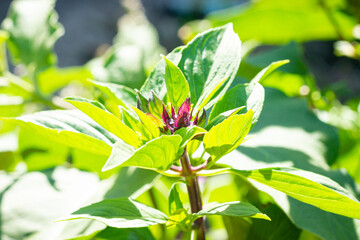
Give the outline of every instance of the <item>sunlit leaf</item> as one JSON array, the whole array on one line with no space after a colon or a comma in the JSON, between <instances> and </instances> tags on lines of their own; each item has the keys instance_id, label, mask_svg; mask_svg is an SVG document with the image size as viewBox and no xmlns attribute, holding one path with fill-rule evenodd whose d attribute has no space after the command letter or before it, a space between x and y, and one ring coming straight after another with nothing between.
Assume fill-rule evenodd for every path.
<instances>
[{"instance_id":1,"label":"sunlit leaf","mask_svg":"<svg viewBox=\"0 0 360 240\"><path fill-rule=\"evenodd\" d=\"M264 168L266 169L250 170L231 170L231 171L244 177L249 178L283 192L296 199L319 208L323 210L339 214L348 217L360 219L360 203L351 196L348 191L343 188L338 184L330 179L320 175L313 173L297 169L285 168Z\"/></svg>"},{"instance_id":2,"label":"sunlit leaf","mask_svg":"<svg viewBox=\"0 0 360 240\"><path fill-rule=\"evenodd\" d=\"M148 142L144 145L138 149L136 149L127 144L123 142L117 142L114 146L110 157L102 170L105 171L111 169L118 166L135 166L145 168L155 169L160 170L168 170L178 156L177 155L178 149L181 143L182 139L179 135L171 135L169 136L163 135Z\"/></svg>"},{"instance_id":3,"label":"sunlit leaf","mask_svg":"<svg viewBox=\"0 0 360 240\"><path fill-rule=\"evenodd\" d=\"M104 128L121 139L128 144L135 147L140 147L141 143L134 131L124 124L123 124L119 118L107 111L103 105L97 101L93 101L78 97L70 97L63 99L70 103L83 112L95 121Z\"/></svg>"},{"instance_id":4,"label":"sunlit leaf","mask_svg":"<svg viewBox=\"0 0 360 240\"><path fill-rule=\"evenodd\" d=\"M111 152L111 146L118 139L85 115L78 111L70 110L56 110L54 111L48 111L40 112L30 115L26 115L12 119L5 119L3 120L18 124L18 125L52 140L69 146L102 155L109 156Z\"/></svg>"},{"instance_id":5,"label":"sunlit leaf","mask_svg":"<svg viewBox=\"0 0 360 240\"><path fill-rule=\"evenodd\" d=\"M214 96L211 101L209 101L205 107L206 109L213 105L216 100L224 94L234 78L240 63L241 55L240 57L241 43L237 35L233 32L232 25L230 24L223 27L212 29L198 35L191 41L187 45L181 52L182 56L178 66L183 72L189 84L191 96L191 102L194 104L201 103L200 99L205 99L222 81L226 80Z\"/></svg>"},{"instance_id":6,"label":"sunlit leaf","mask_svg":"<svg viewBox=\"0 0 360 240\"><path fill-rule=\"evenodd\" d=\"M250 129L252 121L253 114L252 110L249 110L248 113L240 115L235 115L230 117L219 124L210 129L208 133L205 134L203 142L205 150L213 157L213 161L215 161L238 147L244 140Z\"/></svg>"},{"instance_id":7,"label":"sunlit leaf","mask_svg":"<svg viewBox=\"0 0 360 240\"><path fill-rule=\"evenodd\" d=\"M189 85L184 75L180 69L164 56L163 55L163 59L164 59L166 63L165 72L165 84L166 84L168 100L172 103L176 110L177 109L178 109L185 100L190 94Z\"/></svg>"}]
</instances>

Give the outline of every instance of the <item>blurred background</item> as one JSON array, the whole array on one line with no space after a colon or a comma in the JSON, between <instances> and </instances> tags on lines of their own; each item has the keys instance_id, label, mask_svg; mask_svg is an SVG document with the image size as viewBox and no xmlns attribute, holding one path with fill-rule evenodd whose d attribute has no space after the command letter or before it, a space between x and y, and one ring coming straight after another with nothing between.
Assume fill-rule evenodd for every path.
<instances>
[{"instance_id":1,"label":"blurred background","mask_svg":"<svg viewBox=\"0 0 360 240\"><path fill-rule=\"evenodd\" d=\"M160 58L160 54L169 53L176 47L187 43L197 34L210 28L232 23L242 42L242 61L234 83L247 83L262 69L275 61L289 59L290 63L282 66L261 82L266 88L266 98L263 112L256 127L254 140L268 144L263 150L270 151L269 163L286 162L293 166L323 174L348 187L355 195L360 196L356 183L360 182L360 2L356 0L268 0L246 1L224 0L73 0L0 0L0 22L2 22L0 34L0 117L15 117L44 110L65 109L70 107L60 99L67 96L81 96L101 102L111 111L118 111L117 104L110 96L115 95L135 104L135 100L130 96L134 88L140 89L149 74ZM0 121L0 203L4 210L0 216L0 239L24 239L32 234L49 234L44 227L51 220L80 203L95 191L92 186L99 184L99 179L108 179L114 172L104 173L100 171L107 158L57 144L7 122ZM35 205L25 205L17 199L21 194L12 188L27 189L26 181L20 186L23 176L28 176L31 187L44 185L52 191L48 185L31 177L34 172L43 174L53 188L57 183L66 187L49 198L65 202L62 206L46 205L47 197L43 199L43 205L51 215L35 216L30 211ZM333 232L326 230L330 226L300 225L307 220L298 221L292 214L285 212L296 226L289 222L296 232L300 227L325 239L357 239L360 234L355 232L353 223L334 217L334 222L344 222L343 226L336 225ZM243 193L227 178L216 191ZM121 92L107 92L100 83L109 83L124 86ZM268 129L273 126L285 131L273 131L261 136L261 130ZM66 202L69 193L77 195L78 201ZM282 145L285 150L281 152L268 147L273 145ZM74 167L80 171L76 173L58 167ZM19 212L23 214L24 224L17 222ZM63 184L60 174L66 175L70 181ZM209 194L208 200L223 200L217 196ZM6 208L2 200L3 196L8 198ZM320 222L331 222L326 215ZM323 215L311 209L315 217ZM71 186L74 181L85 185ZM299 152L286 151L295 147ZM122 172L118 178L130 175ZM92 184L88 189L84 183ZM95 84L87 79L97 80ZM267 239L258 236L253 239ZM149 179L155 177L149 173Z\"/></svg>"}]
</instances>

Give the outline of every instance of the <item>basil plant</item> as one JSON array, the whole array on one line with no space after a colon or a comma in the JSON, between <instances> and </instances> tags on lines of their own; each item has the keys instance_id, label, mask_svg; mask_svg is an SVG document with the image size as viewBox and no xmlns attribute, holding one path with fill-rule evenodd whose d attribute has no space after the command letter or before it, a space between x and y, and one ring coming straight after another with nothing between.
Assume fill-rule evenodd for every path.
<instances>
[{"instance_id":1,"label":"basil plant","mask_svg":"<svg viewBox=\"0 0 360 240\"><path fill-rule=\"evenodd\" d=\"M352 218L360 219L360 203L338 184L326 177L314 173L293 168L279 168L275 167L258 169L241 168L241 159L236 159L240 164L233 165L219 164L218 160L233 151L246 140L249 132L259 119L264 100L264 90L259 82L274 70L288 61L275 62L257 74L250 82L242 84L235 78L241 61L241 42L238 35L234 33L232 25L228 24L199 34L185 46L178 47L162 59L154 68L143 85L138 91L123 86L104 82L91 81L109 97L111 103L105 106L99 102L78 97L69 97L64 100L78 109L66 110L45 111L8 120L43 135L49 139L72 147L108 157L101 171L115 171L122 167L133 167L150 169L168 177L176 179L169 193L167 214L133 199L124 197L99 201L79 209L60 220L88 219L98 221L112 228L144 228L152 225L163 224L165 229L177 226L183 238L204 239L208 230L206 226L206 216L214 215L249 218L259 218L270 222L270 218L248 202L236 201L223 202L207 207L202 204L202 185L198 182L205 181L207 177L224 173L236 175L245 181L263 185L284 193L293 198L326 211ZM180 185L187 188L188 199L181 198L179 192Z\"/></svg>"}]
</instances>

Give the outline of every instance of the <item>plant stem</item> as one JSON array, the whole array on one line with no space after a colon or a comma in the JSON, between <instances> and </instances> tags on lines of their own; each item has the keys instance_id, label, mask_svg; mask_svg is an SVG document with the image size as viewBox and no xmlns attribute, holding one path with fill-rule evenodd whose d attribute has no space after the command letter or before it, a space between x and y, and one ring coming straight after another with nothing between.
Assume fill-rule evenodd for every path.
<instances>
[{"instance_id":1,"label":"plant stem","mask_svg":"<svg viewBox=\"0 0 360 240\"><path fill-rule=\"evenodd\" d=\"M186 149L185 149L180 161L182 166L183 172L183 176L184 176L187 183L187 187L189 198L192 213L196 213L202 210L202 204L201 195L198 182L198 177L196 176L196 172L192 172L192 167ZM197 240L205 240L205 232L204 217L201 217L194 221L192 228Z\"/></svg>"}]
</instances>

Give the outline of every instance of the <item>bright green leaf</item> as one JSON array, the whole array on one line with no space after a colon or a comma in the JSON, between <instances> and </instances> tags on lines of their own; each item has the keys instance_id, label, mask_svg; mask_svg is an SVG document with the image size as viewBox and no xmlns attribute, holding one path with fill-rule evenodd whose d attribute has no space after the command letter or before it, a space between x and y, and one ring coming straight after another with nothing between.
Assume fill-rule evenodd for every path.
<instances>
[{"instance_id":1,"label":"bright green leaf","mask_svg":"<svg viewBox=\"0 0 360 240\"><path fill-rule=\"evenodd\" d=\"M244 140L246 136L250 130L253 116L253 111L249 110L246 114L239 115L235 115L228 118L221 123L213 127L209 132L205 134L203 142L205 150L212 156L214 162L215 161L238 147Z\"/></svg>"},{"instance_id":2,"label":"bright green leaf","mask_svg":"<svg viewBox=\"0 0 360 240\"><path fill-rule=\"evenodd\" d=\"M117 199L104 200L82 208L74 212L67 218L61 220L87 219L91 219L102 222L108 226L118 228L134 228L145 227L158 224L163 224L167 222L167 216L161 212L155 209L145 205L139 202L132 200L128 198L115 198Z\"/></svg>"},{"instance_id":3,"label":"bright green leaf","mask_svg":"<svg viewBox=\"0 0 360 240\"><path fill-rule=\"evenodd\" d=\"M169 214L172 214L176 212L177 210L182 209L184 208L178 191L177 186L178 183L174 183L170 190L169 197Z\"/></svg>"},{"instance_id":4,"label":"bright green leaf","mask_svg":"<svg viewBox=\"0 0 360 240\"><path fill-rule=\"evenodd\" d=\"M175 134L177 134L181 136L182 137L182 141L181 146L182 148L186 146L188 142L194 138L205 134L207 131L204 129L195 125L194 126L190 126L185 128L180 128L180 129L175 131Z\"/></svg>"},{"instance_id":5,"label":"bright green leaf","mask_svg":"<svg viewBox=\"0 0 360 240\"><path fill-rule=\"evenodd\" d=\"M156 137L160 136L160 131L157 126L153 123L152 119L143 112L135 107L133 107L131 106L135 113L136 113L140 120L148 131L152 136L152 138L156 138Z\"/></svg>"},{"instance_id":6,"label":"bright green leaf","mask_svg":"<svg viewBox=\"0 0 360 240\"><path fill-rule=\"evenodd\" d=\"M168 170L175 160L177 160L177 153L181 143L182 139L179 135L163 135L148 142L144 145L138 149L136 149L125 143L121 142L117 142L114 146L110 157L104 167L103 171L109 170L115 167L120 166L135 166L145 168L155 169L160 170Z\"/></svg>"},{"instance_id":7,"label":"bright green leaf","mask_svg":"<svg viewBox=\"0 0 360 240\"><path fill-rule=\"evenodd\" d=\"M216 116L206 125L205 129L209 130L214 126L220 123L226 119L227 118L231 116L236 114L243 109L245 109L245 106L241 106L243 107L240 107L223 112Z\"/></svg>"},{"instance_id":8,"label":"bright green leaf","mask_svg":"<svg viewBox=\"0 0 360 240\"><path fill-rule=\"evenodd\" d=\"M279 61L273 62L267 67L262 70L251 80L250 84L253 84L261 82L264 79L274 71L281 66L285 64L289 63L289 60L281 60L283 61Z\"/></svg>"},{"instance_id":9,"label":"bright green leaf","mask_svg":"<svg viewBox=\"0 0 360 240\"><path fill-rule=\"evenodd\" d=\"M167 92L168 100L172 103L176 110L177 109L178 109L185 100L190 94L189 85L184 75L180 69L173 63L164 56L163 55L163 59L164 59L166 63L165 72L165 81Z\"/></svg>"},{"instance_id":10,"label":"bright green leaf","mask_svg":"<svg viewBox=\"0 0 360 240\"><path fill-rule=\"evenodd\" d=\"M135 147L140 147L141 143L137 136L135 132L127 126L121 122L121 120L114 115L107 111L103 105L99 102L93 101L78 97L70 97L63 99L70 103L83 112L95 121L104 128L121 139L128 144Z\"/></svg>"},{"instance_id":11,"label":"bright green leaf","mask_svg":"<svg viewBox=\"0 0 360 240\"><path fill-rule=\"evenodd\" d=\"M83 114L81 112L73 110L56 110L54 111L46 111L40 112L30 115L26 115L12 119L3 119L6 121L10 121L52 140L72 147L81 149L85 151L96 153L102 155L109 156L111 152L111 146L117 139L115 136L108 132L103 128Z\"/></svg>"},{"instance_id":12,"label":"bright green leaf","mask_svg":"<svg viewBox=\"0 0 360 240\"><path fill-rule=\"evenodd\" d=\"M218 204L210 208L206 209L204 209L195 214L195 215L199 216L214 215L232 216L247 217L260 218L268 220L270 220L270 219L267 215L262 213L254 206L249 203L237 201L233 201L235 202L229 202Z\"/></svg>"},{"instance_id":13,"label":"bright green leaf","mask_svg":"<svg viewBox=\"0 0 360 240\"><path fill-rule=\"evenodd\" d=\"M360 203L351 196L348 191L341 187L340 185L328 178L311 172L304 171L299 169L285 168L264 168L266 169L250 170L229 170L246 178L249 178L283 192L296 199L319 208L323 210L349 217L360 219Z\"/></svg>"}]
</instances>

